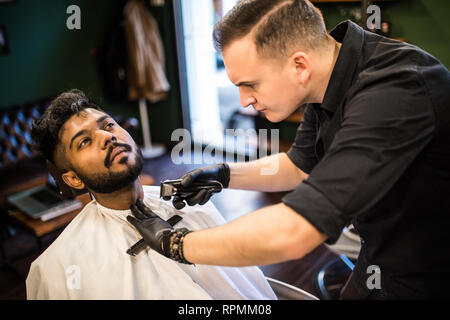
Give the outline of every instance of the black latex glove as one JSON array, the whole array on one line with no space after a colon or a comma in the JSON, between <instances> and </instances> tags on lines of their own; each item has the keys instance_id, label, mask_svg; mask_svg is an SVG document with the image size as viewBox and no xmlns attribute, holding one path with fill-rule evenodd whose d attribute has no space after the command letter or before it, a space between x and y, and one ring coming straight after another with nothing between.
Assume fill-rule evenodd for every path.
<instances>
[{"instance_id":1,"label":"black latex glove","mask_svg":"<svg viewBox=\"0 0 450 320\"><path fill-rule=\"evenodd\" d=\"M196 169L187 173L178 179L182 179L181 183L183 187L187 187L191 186L194 182L197 184L201 184L201 182L207 183L211 181L217 181L221 183L224 188L228 188L230 179L230 169L227 163L223 163L217 165ZM209 201L213 193L212 191L207 191L203 189L196 193L189 196L190 197L184 198L179 196L175 196L172 201L175 208L181 209L185 206L185 202L191 206L198 204L202 205Z\"/></svg>"},{"instance_id":2,"label":"black latex glove","mask_svg":"<svg viewBox=\"0 0 450 320\"><path fill-rule=\"evenodd\" d=\"M134 216L127 216L127 220L136 228L143 238L146 243L154 250L163 255L170 257L169 248L169 244L170 236L174 230L170 224L151 211L151 209L146 206L141 199L137 199L136 204L131 206L130 208Z\"/></svg>"}]
</instances>

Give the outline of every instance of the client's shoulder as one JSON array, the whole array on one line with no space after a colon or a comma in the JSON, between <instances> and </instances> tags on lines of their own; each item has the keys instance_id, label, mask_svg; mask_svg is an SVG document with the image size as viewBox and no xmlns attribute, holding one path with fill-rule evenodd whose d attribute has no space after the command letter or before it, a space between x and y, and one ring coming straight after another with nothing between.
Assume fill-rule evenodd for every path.
<instances>
[{"instance_id":1,"label":"client's shoulder","mask_svg":"<svg viewBox=\"0 0 450 320\"><path fill-rule=\"evenodd\" d=\"M95 201L92 201L87 204L84 207L78 214L64 229L61 233L49 246L32 264L41 264L57 259L64 256L69 252L73 251L74 249L79 248L81 243L87 241L83 228L89 224L85 222L87 221L94 210L97 210L97 206Z\"/></svg>"}]
</instances>

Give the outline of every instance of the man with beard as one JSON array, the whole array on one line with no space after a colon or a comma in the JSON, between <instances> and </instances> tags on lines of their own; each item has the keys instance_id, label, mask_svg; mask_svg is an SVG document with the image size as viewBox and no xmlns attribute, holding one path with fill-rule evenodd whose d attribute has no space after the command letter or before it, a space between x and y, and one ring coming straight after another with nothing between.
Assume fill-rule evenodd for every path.
<instances>
[{"instance_id":1,"label":"man with beard","mask_svg":"<svg viewBox=\"0 0 450 320\"><path fill-rule=\"evenodd\" d=\"M141 208L149 208L162 219L167 220L177 214L183 219L176 224L177 228L196 230L212 227L225 222L213 205L205 208L196 207L180 212L158 199L159 187L141 186L139 176L143 167L142 154L129 133L118 125L111 117L94 104L79 90L73 90L62 94L54 100L43 116L33 124L32 135L37 147L60 171L62 180L70 187L81 190L87 188L94 197L41 256L32 263L26 282L28 299L272 299L276 298L260 270L255 267L243 268L229 268L180 264L149 249L135 256L128 255L126 250L140 239L139 233L125 218L131 214L130 207L136 204Z\"/></svg>"}]
</instances>

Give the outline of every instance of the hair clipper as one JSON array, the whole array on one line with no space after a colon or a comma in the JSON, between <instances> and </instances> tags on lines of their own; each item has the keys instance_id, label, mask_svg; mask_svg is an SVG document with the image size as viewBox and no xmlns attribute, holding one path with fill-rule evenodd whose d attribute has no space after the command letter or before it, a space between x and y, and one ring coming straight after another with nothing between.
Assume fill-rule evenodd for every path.
<instances>
[{"instance_id":1,"label":"hair clipper","mask_svg":"<svg viewBox=\"0 0 450 320\"><path fill-rule=\"evenodd\" d=\"M220 192L223 188L222 184L217 181L208 181L204 182L200 181L192 183L189 187L183 187L181 184L182 179L178 179L174 180L166 180L161 182L160 197L166 200L170 200L172 196L177 196L182 198L186 198L194 194L203 189L211 192L216 193Z\"/></svg>"}]
</instances>

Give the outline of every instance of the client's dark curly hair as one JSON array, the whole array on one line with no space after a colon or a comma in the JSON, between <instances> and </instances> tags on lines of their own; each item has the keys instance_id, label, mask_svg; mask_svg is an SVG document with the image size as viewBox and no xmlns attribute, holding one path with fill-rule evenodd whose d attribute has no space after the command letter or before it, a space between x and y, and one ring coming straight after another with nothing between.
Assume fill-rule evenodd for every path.
<instances>
[{"instance_id":1,"label":"client's dark curly hair","mask_svg":"<svg viewBox=\"0 0 450 320\"><path fill-rule=\"evenodd\" d=\"M59 140L59 134L60 130L67 120L73 115L78 115L83 109L91 108L103 111L102 109L92 102L90 102L83 92L77 89L74 89L63 93L54 99L41 118L33 121L31 136L34 142L34 147L44 155L44 157L59 167L55 162L54 156Z\"/></svg>"}]
</instances>

